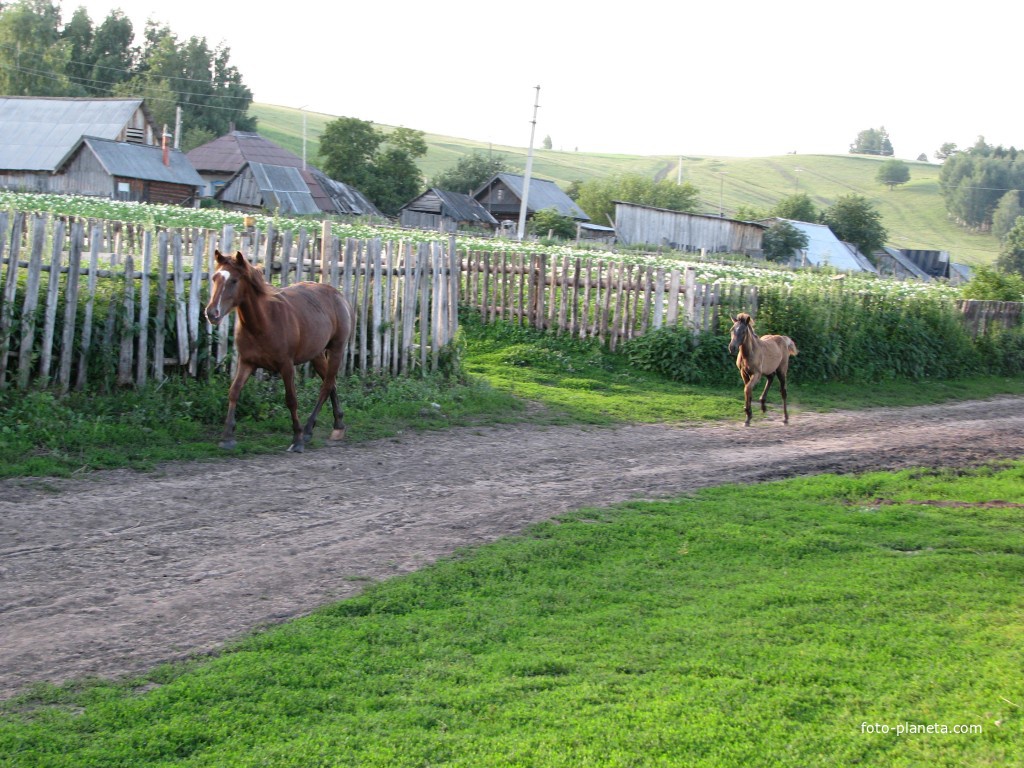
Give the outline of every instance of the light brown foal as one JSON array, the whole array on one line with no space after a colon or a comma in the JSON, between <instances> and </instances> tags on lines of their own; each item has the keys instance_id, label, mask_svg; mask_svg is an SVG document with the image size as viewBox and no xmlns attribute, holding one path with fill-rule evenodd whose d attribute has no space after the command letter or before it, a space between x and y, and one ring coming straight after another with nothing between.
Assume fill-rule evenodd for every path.
<instances>
[{"instance_id":1,"label":"light brown foal","mask_svg":"<svg viewBox=\"0 0 1024 768\"><path fill-rule=\"evenodd\" d=\"M778 375L784 414L784 423L788 423L787 394L787 375L790 356L798 354L797 346L790 337L779 335L766 335L758 337L754 330L754 320L749 314L741 313L733 318L729 351L737 354L736 363L744 383L744 403L746 418L745 425L749 426L752 416L751 402L753 389L762 376L766 376L766 383L760 398L761 411L766 412L766 396L774 378Z\"/></svg>"}]
</instances>

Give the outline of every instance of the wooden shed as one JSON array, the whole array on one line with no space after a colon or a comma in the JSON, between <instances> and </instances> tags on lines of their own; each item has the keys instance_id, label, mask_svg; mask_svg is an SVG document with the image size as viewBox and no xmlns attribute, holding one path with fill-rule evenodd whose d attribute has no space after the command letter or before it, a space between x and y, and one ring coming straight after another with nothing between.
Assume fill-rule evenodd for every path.
<instances>
[{"instance_id":1,"label":"wooden shed","mask_svg":"<svg viewBox=\"0 0 1024 768\"><path fill-rule=\"evenodd\" d=\"M436 188L431 188L403 206L399 212L399 222L401 226L445 232L456 232L459 228L485 230L492 233L498 226L498 220L492 215L474 198L467 194L447 191Z\"/></svg>"},{"instance_id":2,"label":"wooden shed","mask_svg":"<svg viewBox=\"0 0 1024 768\"><path fill-rule=\"evenodd\" d=\"M471 195L483 208L500 221L518 222L522 200L525 193L527 204L526 217L531 218L536 211L554 209L558 213L578 221L589 222L590 218L573 200L552 181L532 178L527 189L524 176L507 173L498 173L481 186Z\"/></svg>"},{"instance_id":3,"label":"wooden shed","mask_svg":"<svg viewBox=\"0 0 1024 768\"><path fill-rule=\"evenodd\" d=\"M133 144L91 137L83 137L59 165L51 181L51 193L95 196L124 201L191 206L196 205L203 181L181 151Z\"/></svg>"},{"instance_id":4,"label":"wooden shed","mask_svg":"<svg viewBox=\"0 0 1024 768\"><path fill-rule=\"evenodd\" d=\"M735 220L712 215L689 213L624 202L616 201L615 227L618 243L625 245L649 245L684 251L695 251L741 253L749 255L761 255L764 231L768 228L765 224Z\"/></svg>"}]
</instances>

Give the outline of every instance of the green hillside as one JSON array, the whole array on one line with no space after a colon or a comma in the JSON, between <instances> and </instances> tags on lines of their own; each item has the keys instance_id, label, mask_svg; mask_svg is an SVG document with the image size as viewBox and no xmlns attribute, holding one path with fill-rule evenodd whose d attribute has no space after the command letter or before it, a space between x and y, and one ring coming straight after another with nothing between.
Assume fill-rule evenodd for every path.
<instances>
[{"instance_id":1,"label":"green hillside","mask_svg":"<svg viewBox=\"0 0 1024 768\"><path fill-rule=\"evenodd\" d=\"M882 159L855 155L787 155L763 158L644 156L567 152L534 148L533 174L566 188L571 182L631 173L688 181L699 187L703 211L728 216L740 206L768 209L783 197L798 192L808 193L819 207L827 207L844 194L855 193L870 199L881 213L891 246L949 251L954 261L974 265L991 264L998 254L999 244L993 235L969 232L948 221L938 183L940 165L911 161L911 181L891 191L874 179ZM418 163L426 179L454 165L460 157L475 151L501 153L512 168L525 169L527 149L427 133L428 154ZM296 109L254 103L250 112L258 118L260 134L299 155L303 154L303 112ZM306 158L317 165L319 138L326 124L339 116L306 112ZM390 126L377 126L386 131Z\"/></svg>"}]
</instances>

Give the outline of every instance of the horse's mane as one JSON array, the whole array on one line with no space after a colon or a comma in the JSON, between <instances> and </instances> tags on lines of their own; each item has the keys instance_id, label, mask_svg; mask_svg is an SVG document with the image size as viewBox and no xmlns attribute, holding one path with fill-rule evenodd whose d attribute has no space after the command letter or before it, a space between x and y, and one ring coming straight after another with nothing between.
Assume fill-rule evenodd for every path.
<instances>
[{"instance_id":1,"label":"horse's mane","mask_svg":"<svg viewBox=\"0 0 1024 768\"><path fill-rule=\"evenodd\" d=\"M245 265L245 273L244 278L250 285L254 292L258 295L267 295L271 293L271 287L265 280L262 271L257 268L246 260Z\"/></svg>"}]
</instances>

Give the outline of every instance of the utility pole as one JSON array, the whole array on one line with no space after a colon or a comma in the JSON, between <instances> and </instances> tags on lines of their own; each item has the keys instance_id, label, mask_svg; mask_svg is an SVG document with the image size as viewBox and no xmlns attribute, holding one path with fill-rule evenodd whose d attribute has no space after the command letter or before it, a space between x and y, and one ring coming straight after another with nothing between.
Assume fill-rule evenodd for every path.
<instances>
[{"instance_id":1,"label":"utility pole","mask_svg":"<svg viewBox=\"0 0 1024 768\"><path fill-rule=\"evenodd\" d=\"M525 233L525 225L530 181L532 169L533 155L533 148L536 123L536 117L539 106L539 94L540 86L535 86L536 91L533 118L531 122L531 131L526 166L524 175L523 192L519 215L517 236L519 241L522 241Z\"/></svg>"}]
</instances>

